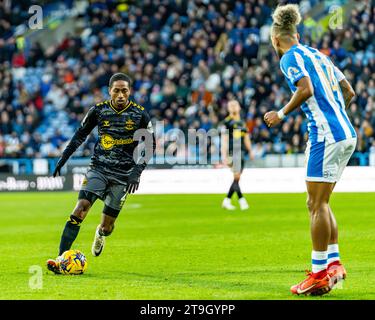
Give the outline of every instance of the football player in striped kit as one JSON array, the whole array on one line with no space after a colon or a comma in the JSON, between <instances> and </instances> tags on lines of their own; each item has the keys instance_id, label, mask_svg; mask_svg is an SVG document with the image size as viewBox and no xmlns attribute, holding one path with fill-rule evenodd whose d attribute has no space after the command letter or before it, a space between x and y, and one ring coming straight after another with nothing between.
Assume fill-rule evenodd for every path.
<instances>
[{"instance_id":1,"label":"football player in striped kit","mask_svg":"<svg viewBox=\"0 0 375 320\"><path fill-rule=\"evenodd\" d=\"M306 181L308 197L307 204L310 213L312 245L312 271L305 280L291 288L292 294L305 294L320 295L329 292L336 283L346 277L346 272L340 261L338 243L338 230L336 221L329 202L333 190L356 147L356 133L345 111L355 94L350 84L340 70L331 62L329 58L316 49L300 44L297 26L301 20L298 5L290 4L278 6L273 14L273 22L271 36L272 44L280 59L280 67L293 94L289 102L278 112L272 111L265 114L264 119L268 126L272 127L280 123L284 117L300 106L308 119L309 139L306 150Z\"/></svg>"}]
</instances>

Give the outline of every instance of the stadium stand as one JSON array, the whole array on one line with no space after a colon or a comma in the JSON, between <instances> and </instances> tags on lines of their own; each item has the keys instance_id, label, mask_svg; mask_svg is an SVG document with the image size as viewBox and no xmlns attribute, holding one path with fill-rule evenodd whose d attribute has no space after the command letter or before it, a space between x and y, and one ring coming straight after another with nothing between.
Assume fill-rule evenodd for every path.
<instances>
[{"instance_id":1,"label":"stadium stand","mask_svg":"<svg viewBox=\"0 0 375 320\"><path fill-rule=\"evenodd\" d=\"M90 106L108 98L107 87L111 74L122 71L134 78L134 98L148 109L154 122L162 121L164 125L157 128L157 154L162 154L167 145L163 144L162 135L177 129L187 132L189 128L208 130L219 127L226 114L225 102L234 97L240 100L257 157L261 158L267 154L288 154L303 153L307 129L306 121L300 112L294 112L280 127L269 129L261 119L267 110L282 108L290 95L286 83L278 67L278 60L269 43L270 16L276 2L261 0L238 1L206 0L185 1L153 0L138 1L131 5L118 4L114 1L90 1L86 11L80 18L83 23L82 33L68 34L61 42L46 48L39 42L30 43L16 32L27 17L27 9L32 1L2 1L0 7L0 158L35 158L59 156L65 143L72 135ZM303 43L317 47L332 58L335 64L339 66L353 85L357 94L348 112L358 134L357 151L351 164L368 165L369 151L375 149L375 20L375 9L371 1L362 1L351 8L344 0L342 5L346 9L343 27L318 31L317 24L329 15L328 8L319 11L323 1L299 1L304 18L300 30ZM75 155L81 157L89 157L96 139L94 132ZM72 1L54 1L72 7Z\"/></svg>"}]
</instances>

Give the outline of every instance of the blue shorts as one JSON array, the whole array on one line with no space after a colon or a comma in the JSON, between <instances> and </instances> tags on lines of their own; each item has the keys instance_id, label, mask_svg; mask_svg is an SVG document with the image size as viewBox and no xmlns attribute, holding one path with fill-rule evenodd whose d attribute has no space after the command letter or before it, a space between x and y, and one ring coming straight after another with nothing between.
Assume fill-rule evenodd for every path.
<instances>
[{"instance_id":1,"label":"blue shorts","mask_svg":"<svg viewBox=\"0 0 375 320\"><path fill-rule=\"evenodd\" d=\"M305 153L306 157L306 181L317 182L324 182L333 183L338 182L340 178L354 151L357 143L357 138L352 138L333 143L327 144L327 141L312 143L308 142Z\"/></svg>"}]
</instances>

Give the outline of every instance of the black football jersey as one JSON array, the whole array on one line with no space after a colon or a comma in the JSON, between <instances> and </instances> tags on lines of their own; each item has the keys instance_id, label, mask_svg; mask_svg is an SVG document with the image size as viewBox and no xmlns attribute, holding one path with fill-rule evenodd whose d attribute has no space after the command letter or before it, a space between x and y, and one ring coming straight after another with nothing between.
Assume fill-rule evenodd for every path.
<instances>
[{"instance_id":1,"label":"black football jersey","mask_svg":"<svg viewBox=\"0 0 375 320\"><path fill-rule=\"evenodd\" d=\"M133 140L135 131L139 129L147 129L149 133L152 133L152 127L149 116L144 107L130 100L128 102L124 109L118 110L114 107L111 100L107 100L90 108L88 112L85 116L80 126L72 138L62 156L69 156L82 144L93 129L98 126L98 137L91 160L90 166L102 172L119 178L119 180L125 179L136 164L133 158L133 153L139 142ZM155 150L155 144L152 148ZM146 166L147 162L142 165ZM155 141L153 137L153 144Z\"/></svg>"},{"instance_id":2,"label":"black football jersey","mask_svg":"<svg viewBox=\"0 0 375 320\"><path fill-rule=\"evenodd\" d=\"M241 148L241 153L246 152L246 150L244 142L244 138L246 134L248 131L246 125L246 123L242 120L234 120L232 117L228 116L224 121L223 125L227 131L229 140L229 154L232 155L234 146L238 144Z\"/></svg>"}]
</instances>

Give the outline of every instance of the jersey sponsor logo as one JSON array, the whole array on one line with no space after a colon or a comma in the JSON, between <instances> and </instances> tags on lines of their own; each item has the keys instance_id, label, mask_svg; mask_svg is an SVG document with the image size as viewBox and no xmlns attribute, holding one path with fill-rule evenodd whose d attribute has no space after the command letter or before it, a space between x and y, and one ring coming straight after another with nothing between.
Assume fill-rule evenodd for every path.
<instances>
[{"instance_id":1,"label":"jersey sponsor logo","mask_svg":"<svg viewBox=\"0 0 375 320\"><path fill-rule=\"evenodd\" d=\"M114 146L121 145L129 144L133 143L133 139L132 138L122 139L115 139L111 136L107 134L105 134L101 136L101 138L100 143L103 148L103 149L108 150L112 149Z\"/></svg>"},{"instance_id":2,"label":"jersey sponsor logo","mask_svg":"<svg viewBox=\"0 0 375 320\"><path fill-rule=\"evenodd\" d=\"M126 120L125 125L125 129L129 131L134 130L135 126L135 122L134 121L133 122L130 118Z\"/></svg>"}]
</instances>

